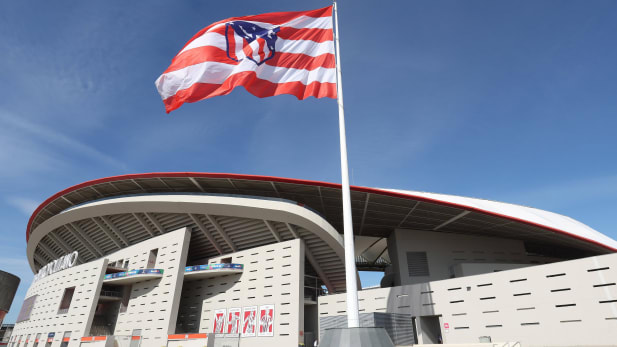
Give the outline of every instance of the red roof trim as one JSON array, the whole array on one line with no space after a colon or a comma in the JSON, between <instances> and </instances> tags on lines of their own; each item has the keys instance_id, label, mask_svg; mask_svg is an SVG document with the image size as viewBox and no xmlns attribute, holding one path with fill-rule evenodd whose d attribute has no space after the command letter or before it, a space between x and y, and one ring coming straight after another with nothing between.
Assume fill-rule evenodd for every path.
<instances>
[{"instance_id":1,"label":"red roof trim","mask_svg":"<svg viewBox=\"0 0 617 347\"><path fill-rule=\"evenodd\" d=\"M54 200L64 195L79 189L86 187L108 182L133 179L148 178L192 177L242 179L258 181L266 181L307 185L341 189L341 185L335 183L268 176L224 173L171 172L164 172L162 173L153 173L131 174L107 177L84 182L65 189L55 194L43 202L33 213L28 222L26 233L26 240L29 241L29 232L33 221L36 215L50 203ZM533 222L502 214L464 205L407 194L382 190L374 188L355 186L349 188L354 191L383 195L407 199L411 199L474 211L483 214L495 216L530 225L578 239L592 244L597 245L612 251L617 251L617 249L593 240L572 233Z\"/></svg>"}]
</instances>

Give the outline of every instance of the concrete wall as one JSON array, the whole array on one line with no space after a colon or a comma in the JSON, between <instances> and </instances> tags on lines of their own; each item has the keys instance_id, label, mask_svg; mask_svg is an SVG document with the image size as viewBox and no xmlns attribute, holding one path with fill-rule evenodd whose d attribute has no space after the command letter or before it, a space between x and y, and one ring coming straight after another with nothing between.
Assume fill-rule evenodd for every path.
<instances>
[{"instance_id":1,"label":"concrete wall","mask_svg":"<svg viewBox=\"0 0 617 347\"><path fill-rule=\"evenodd\" d=\"M37 333L41 333L41 340L45 340L50 332L56 333L51 347L59 347L65 332L71 332L69 346L79 346L81 337L90 335L90 330L108 262L112 262L129 260L129 270L146 268L150 250L158 248L158 254L154 268L164 269L164 276L160 279L141 281L133 284L127 309L118 313L114 335L131 335L134 329L141 329L143 338L142 346L165 346L167 342L167 335L174 333L182 285L190 235L186 227L147 240L133 246L122 249L104 258L57 272L32 284L25 298L38 295L29 320L17 323L13 333L14 339L24 342L30 334L28 346L32 346ZM67 314L58 314L58 308L65 289L73 286L77 287Z\"/></svg>"},{"instance_id":2,"label":"concrete wall","mask_svg":"<svg viewBox=\"0 0 617 347\"><path fill-rule=\"evenodd\" d=\"M303 291L304 275L304 243L297 239L255 248L210 259L208 263L219 263L221 258L232 258L230 262L244 264L244 272L239 275L230 275L185 282L178 322L178 329L193 330L198 326L199 333L212 333L214 324L214 312L219 309L240 308L247 306L275 305L273 337L241 337L241 346L297 346L301 339L300 333L303 329L304 296Z\"/></svg>"},{"instance_id":3,"label":"concrete wall","mask_svg":"<svg viewBox=\"0 0 617 347\"><path fill-rule=\"evenodd\" d=\"M397 287L367 290L359 292L359 306L361 312L379 312L408 313L415 317L428 316L441 316L441 331L445 343L477 343L480 336L490 336L493 341L520 341L526 346L539 346L614 345L617 338L617 253L600 256L480 275ZM319 297L319 317L346 315L346 298L344 294ZM443 328L447 322L449 329Z\"/></svg>"},{"instance_id":4,"label":"concrete wall","mask_svg":"<svg viewBox=\"0 0 617 347\"><path fill-rule=\"evenodd\" d=\"M148 257L151 250L158 249L157 258L153 268L165 270L162 278L138 282L132 285L129 303L126 312L119 312L114 332L114 335L131 335L134 329L140 329L143 337L142 344L148 346L166 345L167 335L175 332L176 321L180 297L182 289L184 273L190 238L190 233L185 227L144 241L134 246L123 249L109 256L109 262L129 259L129 269L140 269L148 267Z\"/></svg>"},{"instance_id":5,"label":"concrete wall","mask_svg":"<svg viewBox=\"0 0 617 347\"><path fill-rule=\"evenodd\" d=\"M177 325L181 329L196 323L198 332L213 332L213 314L216 309L240 308L248 306L274 305L274 336L241 337L243 346L279 345L284 346L294 346L303 341L304 319L304 284L305 244L299 239L269 245L209 259L208 263L221 262L221 258L231 258L231 262L245 264L244 272L239 275L227 275L194 281L183 281L190 238L190 232L184 228L142 241L138 244L120 250L102 259L57 272L34 283L28 291L27 298L38 294L30 319L17 324L14 332L15 340L24 342L30 334L28 346L32 346L37 333L41 333L41 341L45 340L50 332L55 332L53 347L59 347L65 332L71 332L69 346L79 346L81 337L90 335L91 327L108 263L124 263L128 260L128 270L147 268L150 250L159 249L154 268L165 270L162 278L136 282L131 285L130 298L125 311L115 311L110 315L116 322L113 334L117 336L128 336L140 328L143 346L166 346L168 334L175 334ZM77 287L67 314L58 314L58 308L65 289L73 286Z\"/></svg>"},{"instance_id":6,"label":"concrete wall","mask_svg":"<svg viewBox=\"0 0 617 347\"><path fill-rule=\"evenodd\" d=\"M438 232L396 229L388 239L388 248L395 275L395 286L446 279L453 277L453 266L462 263L488 263L517 264L548 263L558 260L553 258L531 256L527 256L523 241L515 240L445 233ZM409 276L407 263L407 252L426 252L430 276Z\"/></svg>"},{"instance_id":7,"label":"concrete wall","mask_svg":"<svg viewBox=\"0 0 617 347\"><path fill-rule=\"evenodd\" d=\"M488 273L497 272L533 266L533 264L519 264L521 263L513 264L489 263L462 263L451 266L451 268L455 278L470 276Z\"/></svg>"},{"instance_id":8,"label":"concrete wall","mask_svg":"<svg viewBox=\"0 0 617 347\"><path fill-rule=\"evenodd\" d=\"M55 333L52 347L60 346L62 338L65 332L71 332L70 346L78 346L80 338L88 333L89 327L94 314L94 303L98 298L102 284L101 280L104 274L107 263L107 259L101 259L88 263L79 265L60 271L34 282L27 291L26 298L37 295L29 320L16 323L12 339L21 340L22 344L30 334L28 346L32 346L37 333L46 340L49 333ZM57 313L66 288L75 287L75 291L67 313Z\"/></svg>"}]
</instances>

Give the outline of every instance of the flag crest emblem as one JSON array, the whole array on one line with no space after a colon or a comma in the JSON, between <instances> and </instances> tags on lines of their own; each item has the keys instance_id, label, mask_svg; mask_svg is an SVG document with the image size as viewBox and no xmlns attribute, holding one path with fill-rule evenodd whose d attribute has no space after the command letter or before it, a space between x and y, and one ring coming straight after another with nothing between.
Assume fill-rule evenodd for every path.
<instances>
[{"instance_id":1,"label":"flag crest emblem","mask_svg":"<svg viewBox=\"0 0 617 347\"><path fill-rule=\"evenodd\" d=\"M309 97L321 98L337 98L336 79L336 65L334 45L332 13L333 5L315 10L291 12L277 12L229 18L210 24L192 37L172 60L171 64L155 82L158 91L168 113L178 108L184 103L197 101L231 93L234 88L241 86L248 92L261 98L285 94L293 95L301 101Z\"/></svg>"},{"instance_id":2,"label":"flag crest emblem","mask_svg":"<svg viewBox=\"0 0 617 347\"><path fill-rule=\"evenodd\" d=\"M277 34L280 30L280 27L266 28L251 22L243 21L234 21L226 23L225 33L227 50L227 56L232 60L239 62L246 58L252 61L259 66L269 59L273 58L276 52L275 44L278 37Z\"/></svg>"}]
</instances>

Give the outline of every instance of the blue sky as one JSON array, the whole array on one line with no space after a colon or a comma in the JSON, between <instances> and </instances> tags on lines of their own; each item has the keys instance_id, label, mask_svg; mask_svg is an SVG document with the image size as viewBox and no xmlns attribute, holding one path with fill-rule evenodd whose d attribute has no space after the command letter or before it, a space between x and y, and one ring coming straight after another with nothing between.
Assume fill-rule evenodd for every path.
<instances>
[{"instance_id":1,"label":"blue sky","mask_svg":"<svg viewBox=\"0 0 617 347\"><path fill-rule=\"evenodd\" d=\"M356 185L417 190L484 198L536 207L568 215L617 240L617 2L613 1L428 1L340 1L341 48L351 181ZM304 10L328 6L329 2L309 0L298 2L275 0L266 2L158 1L114 1L89 2L4 1L0 3L0 191L0 269L20 275L22 284L5 323L14 321L32 277L25 256L25 226L35 206L59 190L87 180L118 174L165 171L233 172L340 182L336 101L328 99L297 101L292 95L258 99L239 88L230 95L185 105L167 116L153 83L188 39L209 23L229 17L276 11Z\"/></svg>"}]
</instances>

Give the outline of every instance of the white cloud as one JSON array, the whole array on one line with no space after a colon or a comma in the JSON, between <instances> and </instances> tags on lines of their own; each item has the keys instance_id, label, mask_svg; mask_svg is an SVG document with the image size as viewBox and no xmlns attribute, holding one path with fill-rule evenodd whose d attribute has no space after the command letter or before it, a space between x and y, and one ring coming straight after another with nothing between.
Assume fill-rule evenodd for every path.
<instances>
[{"instance_id":1,"label":"white cloud","mask_svg":"<svg viewBox=\"0 0 617 347\"><path fill-rule=\"evenodd\" d=\"M102 152L88 145L73 139L54 129L30 122L17 115L7 113L0 110L0 168L0 173L18 175L28 170L47 171L62 166L66 166L69 161L64 153L70 153L87 158L86 162L91 161L103 164L103 165L123 170L127 169L126 165L113 157Z\"/></svg>"},{"instance_id":2,"label":"white cloud","mask_svg":"<svg viewBox=\"0 0 617 347\"><path fill-rule=\"evenodd\" d=\"M0 177L18 177L28 173L37 172L43 172L48 173L60 169L64 166L63 161L48 148L48 146L44 146L32 141L28 137L21 134L10 131L0 126Z\"/></svg>"},{"instance_id":3,"label":"white cloud","mask_svg":"<svg viewBox=\"0 0 617 347\"><path fill-rule=\"evenodd\" d=\"M8 204L16 208L26 215L26 216L30 216L38 206L39 202L31 199L20 197L9 197L5 199Z\"/></svg>"}]
</instances>

